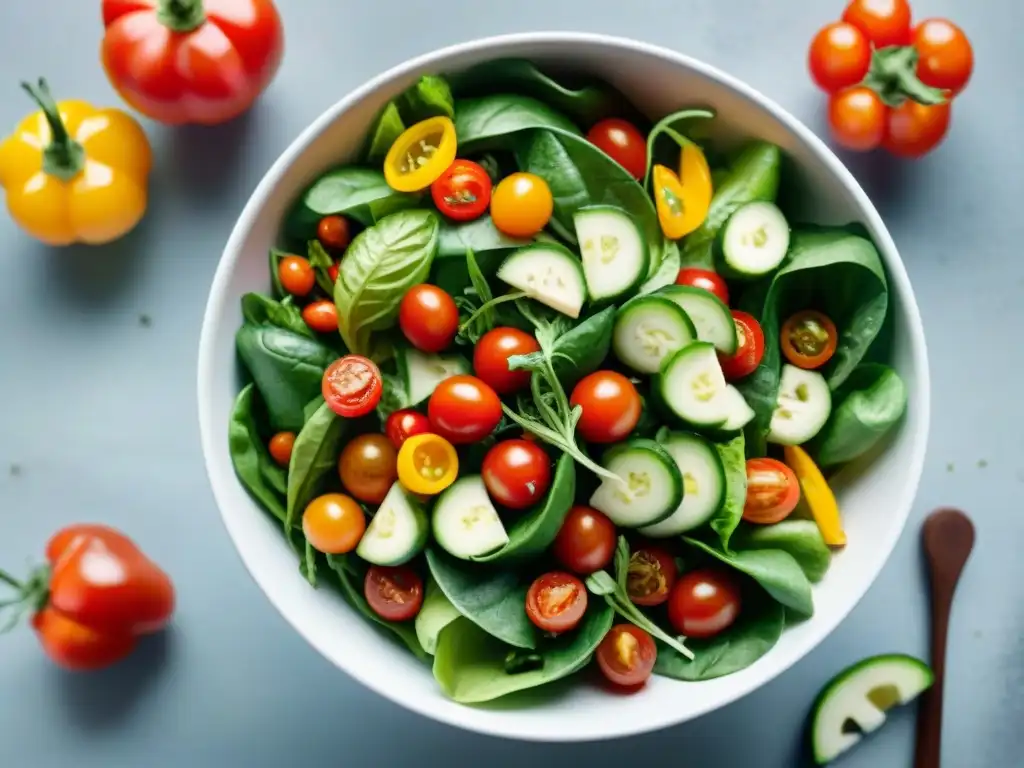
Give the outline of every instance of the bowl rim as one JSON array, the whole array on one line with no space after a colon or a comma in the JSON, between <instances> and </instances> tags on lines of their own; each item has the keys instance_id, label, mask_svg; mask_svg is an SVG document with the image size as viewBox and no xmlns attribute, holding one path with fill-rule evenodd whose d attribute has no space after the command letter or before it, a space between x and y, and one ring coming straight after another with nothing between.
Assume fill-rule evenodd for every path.
<instances>
[{"instance_id":1,"label":"bowl rim","mask_svg":"<svg viewBox=\"0 0 1024 768\"><path fill-rule=\"evenodd\" d=\"M197 378L199 424L204 463L220 517L246 570L284 619L327 660L369 689L402 707L439 722L487 735L542 742L570 742L607 740L650 732L695 719L734 702L769 683L819 646L862 600L889 559L906 526L922 475L930 427L931 389L926 343L919 308L898 250L877 210L853 175L825 143L802 122L760 91L714 66L671 49L626 37L589 32L535 31L483 37L457 43L414 56L373 77L326 109L289 144L260 180L238 218L219 260L204 312L199 348ZM503 718L500 711L485 712L489 717L468 716L458 719L431 707L429 698L402 695L401 691L378 682L359 665L342 666L328 647L311 638L303 629L304 614L271 596L255 558L238 544L244 526L235 524L224 511L228 501L225 484L238 480L215 476L209 459L224 439L223 430L214 424L211 383L216 366L214 326L243 243L267 197L294 161L324 130L359 101L389 83L452 58L489 49L538 43L612 47L664 60L697 73L746 98L774 117L808 147L851 195L864 216L908 318L908 349L918 376L913 396L921 417L913 441L906 483L892 507L900 519L885 539L875 542L876 555L848 607L816 625L799 650L776 664L758 667L747 675L744 683L680 719L668 708L652 710L643 722L615 723L602 718L593 730L560 734L529 732Z\"/></svg>"}]
</instances>

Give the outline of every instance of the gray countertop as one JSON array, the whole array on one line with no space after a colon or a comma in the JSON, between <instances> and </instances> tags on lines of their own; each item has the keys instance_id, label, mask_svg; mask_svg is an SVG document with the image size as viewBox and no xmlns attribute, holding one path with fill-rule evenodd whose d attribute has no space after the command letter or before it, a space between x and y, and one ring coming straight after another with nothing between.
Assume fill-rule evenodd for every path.
<instances>
[{"instance_id":1,"label":"gray countertop","mask_svg":"<svg viewBox=\"0 0 1024 768\"><path fill-rule=\"evenodd\" d=\"M279 77L249 116L221 128L172 130L146 123L156 156L149 216L137 231L111 248L53 251L31 241L0 215L0 564L18 570L59 525L88 518L121 526L174 575L181 599L173 628L119 667L94 676L68 676L48 665L28 630L0 639L0 767L216 766L440 765L468 754L485 765L614 765L649 756L648 764L788 768L798 764L802 722L815 692L837 669L866 655L890 650L926 654L926 617L918 532L923 515L938 505L962 505L976 520L979 541L961 586L951 630L944 765L954 768L1019 766L1024 742L1024 517L1013 503L1024 485L1021 397L1012 388L1024 372L1020 349L1024 324L1020 138L1024 133L1024 106L1017 94L1023 63L1024 4L1003 0L968 5L951 0L918 0L922 13L951 16L969 32L977 53L975 79L955 106L952 133L941 149L919 163L901 163L881 156L847 158L883 215L903 255L921 307L930 348L934 394L932 437L921 489L907 531L875 586L844 624L811 655L765 688L699 721L647 736L608 744L553 746L520 744L467 734L408 713L363 689L320 657L280 619L247 575L220 522L205 476L197 431L195 365L202 310L222 247L249 193L278 154L320 112L362 81L414 54L483 35L542 29L584 30L629 36L684 51L744 79L823 132L822 100L805 73L805 49L816 28L840 13L841 3L806 0L632 0L628 3L552 0L340 3L335 0L287 0L282 6L288 49ZM31 109L16 83L45 73L59 96L119 104L96 59L102 31L97 1L10 2L0 3L0 123L4 132ZM913 714L908 708L842 764L854 766L910 766Z\"/></svg>"}]
</instances>

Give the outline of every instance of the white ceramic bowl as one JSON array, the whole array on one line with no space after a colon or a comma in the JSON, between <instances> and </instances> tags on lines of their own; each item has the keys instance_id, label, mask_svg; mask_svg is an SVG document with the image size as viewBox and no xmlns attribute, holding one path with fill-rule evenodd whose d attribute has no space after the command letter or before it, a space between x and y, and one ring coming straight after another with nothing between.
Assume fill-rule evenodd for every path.
<instances>
[{"instance_id":1,"label":"white ceramic bowl","mask_svg":"<svg viewBox=\"0 0 1024 768\"><path fill-rule=\"evenodd\" d=\"M929 381L925 342L919 313L906 273L891 238L874 207L848 170L808 128L752 88L705 64L670 51L637 42L603 36L565 33L536 33L487 39L456 46L413 59L379 76L339 101L299 136L266 174L241 214L219 264L208 301L200 345L198 391L202 444L210 481L225 524L250 573L283 617L324 656L369 688L418 713L471 730L520 739L558 741L615 738L687 721L738 699L780 674L819 644L852 609L874 581L903 530L921 475L928 430ZM814 594L814 618L786 632L774 649L754 665L733 675L707 682L683 683L655 676L641 693L630 697L613 696L584 682L562 686L528 706L466 707L445 699L428 670L353 611L331 589L312 590L302 576L277 524L252 501L234 475L228 451L227 428L232 401L241 385L233 338L241 322L239 299L244 292L269 290L266 255L289 204L312 178L355 154L378 109L422 74L452 71L492 58L512 56L589 72L614 83L649 115L660 116L685 106L705 103L717 109L716 129L726 138L761 138L779 144L789 159L785 172L805 189L803 219L824 223L862 222L870 231L888 270L896 334L892 363L909 386L909 412L900 429L869 465L848 474L838 493L850 541Z\"/></svg>"}]
</instances>

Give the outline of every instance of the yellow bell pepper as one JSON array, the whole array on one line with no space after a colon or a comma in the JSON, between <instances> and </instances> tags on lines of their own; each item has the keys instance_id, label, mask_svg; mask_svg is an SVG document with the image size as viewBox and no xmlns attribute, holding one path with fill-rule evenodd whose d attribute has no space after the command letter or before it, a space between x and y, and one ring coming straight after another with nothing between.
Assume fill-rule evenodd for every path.
<instances>
[{"instance_id":1,"label":"yellow bell pepper","mask_svg":"<svg viewBox=\"0 0 1024 768\"><path fill-rule=\"evenodd\" d=\"M384 163L385 179L389 186L400 192L415 192L427 188L449 168L456 158L457 141L454 123L448 117L440 116L427 119L413 125L404 131L392 145L387 154Z\"/></svg>"},{"instance_id":2,"label":"yellow bell pepper","mask_svg":"<svg viewBox=\"0 0 1024 768\"><path fill-rule=\"evenodd\" d=\"M144 214L147 203L147 182L152 163L151 147L138 121L118 109L98 109L81 100L54 102L45 80L40 79L38 85L21 84L41 109L25 118L0 145L0 185L5 189L8 210L16 223L30 235L50 245L66 245L77 242L98 244L117 239L135 227Z\"/></svg>"},{"instance_id":3,"label":"yellow bell pepper","mask_svg":"<svg viewBox=\"0 0 1024 768\"><path fill-rule=\"evenodd\" d=\"M703 153L695 143L687 142L682 147L680 159L680 170L678 175L664 165L656 165L653 169L653 186L658 216L663 232L670 239L678 239L696 230L706 219L711 203L713 188L710 169Z\"/></svg>"},{"instance_id":4,"label":"yellow bell pepper","mask_svg":"<svg viewBox=\"0 0 1024 768\"><path fill-rule=\"evenodd\" d=\"M398 479L406 489L415 494L431 496L440 493L454 482L458 474L458 456L452 444L441 436L429 433L412 436L404 442L399 450L397 462Z\"/></svg>"},{"instance_id":5,"label":"yellow bell pepper","mask_svg":"<svg viewBox=\"0 0 1024 768\"><path fill-rule=\"evenodd\" d=\"M820 470L808 454L798 446L784 446L784 461L793 471L797 478L803 494L803 498L822 534L825 543L831 546L840 547L846 545L846 535L843 529L840 513L835 497Z\"/></svg>"}]
</instances>

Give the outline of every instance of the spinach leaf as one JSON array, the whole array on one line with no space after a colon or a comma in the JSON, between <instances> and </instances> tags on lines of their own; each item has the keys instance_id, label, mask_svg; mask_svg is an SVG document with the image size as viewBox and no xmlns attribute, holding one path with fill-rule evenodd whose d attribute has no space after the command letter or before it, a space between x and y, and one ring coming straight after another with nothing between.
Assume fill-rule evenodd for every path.
<instances>
[{"instance_id":1,"label":"spinach leaf","mask_svg":"<svg viewBox=\"0 0 1024 768\"><path fill-rule=\"evenodd\" d=\"M396 411L409 407L409 398L404 378L397 373L382 371L382 393L381 398L376 408L376 412L383 426L390 415Z\"/></svg>"},{"instance_id":2,"label":"spinach leaf","mask_svg":"<svg viewBox=\"0 0 1024 768\"><path fill-rule=\"evenodd\" d=\"M293 302L290 296L278 301L262 294L249 292L243 295L241 302L243 317L245 322L257 325L269 324L311 338L315 338L315 334L303 320L300 309Z\"/></svg>"},{"instance_id":3,"label":"spinach leaf","mask_svg":"<svg viewBox=\"0 0 1024 768\"><path fill-rule=\"evenodd\" d=\"M352 241L341 263L334 291L334 299L338 309L340 334L351 352L368 356L371 351L371 333L392 327L396 319L400 302L409 287L425 281L437 250L439 221L436 213L428 210L409 210L392 214L361 233Z\"/></svg>"},{"instance_id":4,"label":"spinach leaf","mask_svg":"<svg viewBox=\"0 0 1024 768\"><path fill-rule=\"evenodd\" d=\"M455 107L455 124L460 152L467 153L495 148L510 148L512 135L527 129L542 128L554 128L572 134L579 135L580 131L568 118L539 101L528 97L509 94L497 94L478 98L457 100Z\"/></svg>"},{"instance_id":5,"label":"spinach leaf","mask_svg":"<svg viewBox=\"0 0 1024 768\"><path fill-rule=\"evenodd\" d=\"M446 695L457 702L467 704L494 700L508 694L533 688L571 675L584 667L613 624L613 610L601 601L595 601L576 629L553 638L544 638L537 644L536 653L541 659L540 667L512 674L506 671L506 661L513 649L493 637L466 618L459 618L441 631L434 658L433 673Z\"/></svg>"},{"instance_id":6,"label":"spinach leaf","mask_svg":"<svg viewBox=\"0 0 1024 768\"><path fill-rule=\"evenodd\" d=\"M610 306L587 318L556 339L551 356L555 373L563 384L569 386L598 369L607 357L611 346L616 310L615 306Z\"/></svg>"},{"instance_id":7,"label":"spinach leaf","mask_svg":"<svg viewBox=\"0 0 1024 768\"><path fill-rule=\"evenodd\" d=\"M287 470L276 463L271 457L267 456L265 461L261 456L260 468L262 475L267 482L275 491L283 496L287 495Z\"/></svg>"},{"instance_id":8,"label":"spinach leaf","mask_svg":"<svg viewBox=\"0 0 1024 768\"><path fill-rule=\"evenodd\" d=\"M721 551L699 540L684 535L683 541L752 578L758 583L777 601L801 616L808 617L813 615L813 602L810 582L793 556L784 551L768 549L727 552Z\"/></svg>"},{"instance_id":9,"label":"spinach leaf","mask_svg":"<svg viewBox=\"0 0 1024 768\"><path fill-rule=\"evenodd\" d=\"M681 268L681 257L679 247L675 241L664 239L662 247L662 258L661 263L656 272L641 285L638 291L638 295L648 294L675 283Z\"/></svg>"},{"instance_id":10,"label":"spinach leaf","mask_svg":"<svg viewBox=\"0 0 1024 768\"><path fill-rule=\"evenodd\" d=\"M245 323L236 334L236 345L239 355L252 377L268 410L270 425L275 431L287 430L297 432L303 426L303 407L320 393L323 374L332 361L337 358L337 353L317 340L274 326Z\"/></svg>"},{"instance_id":11,"label":"spinach leaf","mask_svg":"<svg viewBox=\"0 0 1024 768\"><path fill-rule=\"evenodd\" d=\"M736 623L720 634L708 640L691 639L687 641L697 657L693 661L689 661L663 644L659 644L654 673L667 677L687 681L704 681L731 674L750 666L766 654L775 646L785 627L784 608L759 590L748 590L743 597L743 609Z\"/></svg>"},{"instance_id":12,"label":"spinach leaf","mask_svg":"<svg viewBox=\"0 0 1024 768\"><path fill-rule=\"evenodd\" d=\"M817 583L824 577L831 563L831 552L826 544L816 523L812 520L788 519L772 525L744 525L737 531L734 542L736 549L743 550L765 549L785 551L792 556L800 566L810 582Z\"/></svg>"},{"instance_id":13,"label":"spinach leaf","mask_svg":"<svg viewBox=\"0 0 1024 768\"><path fill-rule=\"evenodd\" d=\"M317 496L325 476L336 471L339 453L352 421L337 416L326 403L322 403L305 424L297 435L293 446L288 475L287 512L285 522L286 530L301 524L301 515L307 504Z\"/></svg>"},{"instance_id":14,"label":"spinach leaf","mask_svg":"<svg viewBox=\"0 0 1024 768\"><path fill-rule=\"evenodd\" d=\"M286 515L283 501L264 475L262 468L272 463L267 447L259 435L254 414L256 393L255 387L251 382L243 388L235 400L229 424L229 451L234 469L240 481L250 494L269 512L283 523Z\"/></svg>"},{"instance_id":15,"label":"spinach leaf","mask_svg":"<svg viewBox=\"0 0 1024 768\"><path fill-rule=\"evenodd\" d=\"M450 257L463 259L467 249L471 249L476 253L495 250L510 251L531 243L531 239L515 238L508 236L496 228L490 215L485 215L472 221L461 223L443 219L440 226L438 248L438 257Z\"/></svg>"},{"instance_id":16,"label":"spinach leaf","mask_svg":"<svg viewBox=\"0 0 1024 768\"><path fill-rule=\"evenodd\" d=\"M836 391L833 402L833 411L814 444L818 464L823 467L832 466L850 461L867 452L902 418L907 406L907 390L903 381L892 368L880 364L870 363L859 366Z\"/></svg>"},{"instance_id":17,"label":"spinach leaf","mask_svg":"<svg viewBox=\"0 0 1024 768\"><path fill-rule=\"evenodd\" d=\"M307 242L307 259L314 270L316 282L320 289L330 297L333 293L333 283L328 272L335 262L317 238Z\"/></svg>"},{"instance_id":18,"label":"spinach leaf","mask_svg":"<svg viewBox=\"0 0 1024 768\"><path fill-rule=\"evenodd\" d=\"M448 82L443 76L427 75L422 77L399 97L398 102L399 111L407 124L413 124L432 117L441 116L455 119L454 99Z\"/></svg>"},{"instance_id":19,"label":"spinach leaf","mask_svg":"<svg viewBox=\"0 0 1024 768\"><path fill-rule=\"evenodd\" d=\"M423 604L415 619L415 628L418 641L425 652L431 655L435 652L439 635L443 629L462 616L458 609L451 603L440 589L434 579L428 575Z\"/></svg>"},{"instance_id":20,"label":"spinach leaf","mask_svg":"<svg viewBox=\"0 0 1024 768\"><path fill-rule=\"evenodd\" d=\"M370 132L364 152L364 156L368 162L381 162L386 156L391 147L406 128L395 102L391 100L385 107L377 118Z\"/></svg>"},{"instance_id":21,"label":"spinach leaf","mask_svg":"<svg viewBox=\"0 0 1024 768\"><path fill-rule=\"evenodd\" d=\"M426 557L430 572L444 594L460 613L489 634L511 645L531 649L536 648L537 634L524 609L527 587L519 574L510 570L494 570L458 560L434 547L427 547Z\"/></svg>"},{"instance_id":22,"label":"spinach leaf","mask_svg":"<svg viewBox=\"0 0 1024 768\"><path fill-rule=\"evenodd\" d=\"M747 484L744 436L741 434L726 443L715 443L715 448L723 464L726 482L726 496L724 504L711 519L710 526L721 541L723 550L729 551L730 539L741 520L746 499Z\"/></svg>"}]
</instances>

